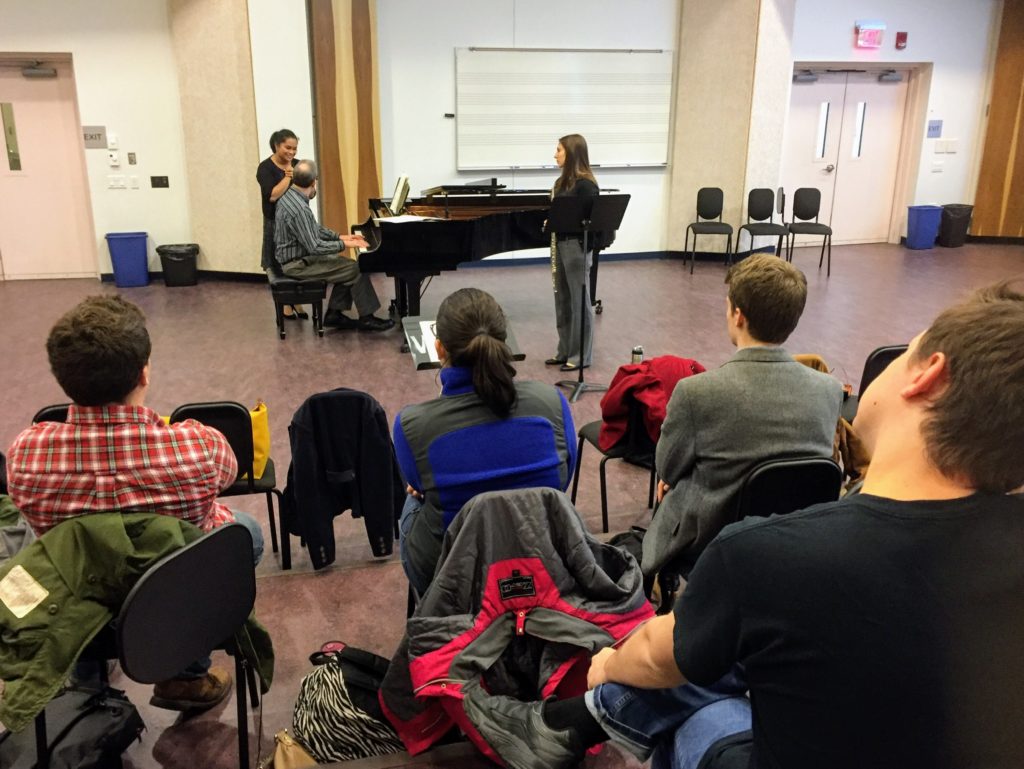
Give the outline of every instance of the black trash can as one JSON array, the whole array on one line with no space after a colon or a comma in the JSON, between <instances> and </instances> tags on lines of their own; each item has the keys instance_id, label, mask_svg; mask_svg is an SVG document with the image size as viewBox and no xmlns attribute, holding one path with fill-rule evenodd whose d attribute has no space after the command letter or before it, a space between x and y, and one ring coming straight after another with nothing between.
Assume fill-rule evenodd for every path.
<instances>
[{"instance_id":1,"label":"black trash can","mask_svg":"<svg viewBox=\"0 0 1024 769\"><path fill-rule=\"evenodd\" d=\"M167 287L193 286L197 284L197 257L200 247L196 244L175 244L159 246L156 249L161 261L164 282Z\"/></svg>"},{"instance_id":2,"label":"black trash can","mask_svg":"<svg viewBox=\"0 0 1024 769\"><path fill-rule=\"evenodd\" d=\"M941 247L960 247L965 244L973 210L973 206L964 204L948 204L942 206L942 212L939 233L937 242Z\"/></svg>"}]
</instances>

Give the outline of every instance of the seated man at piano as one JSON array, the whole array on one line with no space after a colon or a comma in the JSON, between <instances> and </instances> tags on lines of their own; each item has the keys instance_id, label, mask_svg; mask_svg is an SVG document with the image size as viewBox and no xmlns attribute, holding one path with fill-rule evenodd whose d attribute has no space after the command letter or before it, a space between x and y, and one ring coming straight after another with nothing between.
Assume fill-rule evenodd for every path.
<instances>
[{"instance_id":1,"label":"seated man at piano","mask_svg":"<svg viewBox=\"0 0 1024 769\"><path fill-rule=\"evenodd\" d=\"M275 225L275 256L286 276L297 279L322 279L333 285L323 325L344 329L354 329L362 331L386 331L394 326L394 320L375 317L375 313L381 306L374 288L368 276L360 272L357 263L345 254L347 248L367 247L367 243L360 235L341 235L319 224L313 216L309 203L316 196L317 168L313 160L302 160L294 166L291 186L277 201ZM343 314L354 304L358 315L357 320Z\"/></svg>"}]
</instances>

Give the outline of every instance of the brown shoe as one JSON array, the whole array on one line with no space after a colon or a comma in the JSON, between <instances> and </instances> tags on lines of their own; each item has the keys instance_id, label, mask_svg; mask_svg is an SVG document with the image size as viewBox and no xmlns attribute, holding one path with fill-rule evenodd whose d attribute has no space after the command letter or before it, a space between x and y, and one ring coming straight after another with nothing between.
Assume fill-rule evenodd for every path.
<instances>
[{"instance_id":1,"label":"brown shoe","mask_svg":"<svg viewBox=\"0 0 1024 769\"><path fill-rule=\"evenodd\" d=\"M228 671L221 668L211 667L205 676L197 679L172 679L155 684L150 702L153 706L176 711L205 710L215 706L229 695L232 685L232 676Z\"/></svg>"}]
</instances>

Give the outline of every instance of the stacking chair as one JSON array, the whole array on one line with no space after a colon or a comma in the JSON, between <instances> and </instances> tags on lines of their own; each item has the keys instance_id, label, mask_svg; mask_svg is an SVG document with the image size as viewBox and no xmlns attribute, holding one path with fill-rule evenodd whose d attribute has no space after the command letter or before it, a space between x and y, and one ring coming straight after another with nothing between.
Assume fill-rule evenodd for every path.
<instances>
[{"instance_id":1,"label":"stacking chair","mask_svg":"<svg viewBox=\"0 0 1024 769\"><path fill-rule=\"evenodd\" d=\"M751 515L762 516L790 513L820 503L838 500L841 488L843 470L829 457L802 457L798 458L768 460L757 465L746 476L738 494L734 517L737 521ZM670 563L657 575L660 592L659 615L670 611L679 587L681 573L680 564Z\"/></svg>"},{"instance_id":2,"label":"stacking chair","mask_svg":"<svg viewBox=\"0 0 1024 769\"><path fill-rule=\"evenodd\" d=\"M232 485L220 493L222 497L242 495L264 494L266 497L273 553L279 551L273 503L274 494L278 497L278 519L280 523L282 569L291 569L290 543L282 503L282 492L276 487L276 472L273 460L269 457L262 477L258 479L253 478L253 461L254 453L251 416L248 410L238 402L225 402L188 403L175 409L170 418L171 423L192 419L216 429L225 435L237 459L239 475Z\"/></svg>"},{"instance_id":3,"label":"stacking chair","mask_svg":"<svg viewBox=\"0 0 1024 769\"><path fill-rule=\"evenodd\" d=\"M590 444L602 454L599 469L602 521L603 532L608 534L609 528L606 473L605 464L612 459L622 459L650 468L650 473L648 507L653 507L656 472L654 457L655 445L647 432L641 407L636 401L631 399L630 403L626 435L620 442L607 451L602 451L599 446L599 435L602 421L598 420L588 423L580 428L576 462L573 479L571 502L576 502L583 448L585 442Z\"/></svg>"},{"instance_id":4,"label":"stacking chair","mask_svg":"<svg viewBox=\"0 0 1024 769\"><path fill-rule=\"evenodd\" d=\"M859 394L855 396L851 395L844 402L841 409L841 417L852 424L858 410L859 400L869 385L890 363L901 355L907 350L908 345L892 345L877 348L870 353L865 362L859 388Z\"/></svg>"},{"instance_id":5,"label":"stacking chair","mask_svg":"<svg viewBox=\"0 0 1024 769\"><path fill-rule=\"evenodd\" d=\"M794 243L796 235L801 234L823 237L821 255L819 261L819 270L825 257L827 246L828 258L827 276L830 275L832 228L827 225L818 222L821 199L820 189L812 188L799 188L794 192L793 205L793 221L788 224L790 236L787 247L787 261L792 261Z\"/></svg>"},{"instance_id":6,"label":"stacking chair","mask_svg":"<svg viewBox=\"0 0 1024 769\"><path fill-rule=\"evenodd\" d=\"M70 403L45 406L41 409L32 417L32 424L43 422L66 422Z\"/></svg>"},{"instance_id":7,"label":"stacking chair","mask_svg":"<svg viewBox=\"0 0 1024 769\"><path fill-rule=\"evenodd\" d=\"M704 187L698 190L696 211L697 221L690 223L686 229L684 239L684 265L689 253L688 244L691 230L693 234L693 252L690 265L691 274L693 274L698 234L727 235L727 240L725 257L727 265L731 260L733 227L729 224L721 221L723 206L723 191L719 188Z\"/></svg>"},{"instance_id":8,"label":"stacking chair","mask_svg":"<svg viewBox=\"0 0 1024 769\"><path fill-rule=\"evenodd\" d=\"M739 227L737 233L734 254L738 252L742 232L746 230L751 238L751 250L753 250L753 237L758 236L778 237L776 256L782 256L783 239L786 239L788 251L789 229L785 224L773 222L775 207L775 192L768 188L755 188L748 193L747 214L747 222Z\"/></svg>"}]
</instances>

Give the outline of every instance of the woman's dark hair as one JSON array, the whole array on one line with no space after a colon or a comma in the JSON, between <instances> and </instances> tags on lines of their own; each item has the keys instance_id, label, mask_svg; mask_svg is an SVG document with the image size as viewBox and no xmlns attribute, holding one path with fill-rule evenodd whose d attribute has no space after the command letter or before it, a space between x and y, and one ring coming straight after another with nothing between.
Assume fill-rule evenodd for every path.
<instances>
[{"instance_id":1,"label":"woman's dark hair","mask_svg":"<svg viewBox=\"0 0 1024 769\"><path fill-rule=\"evenodd\" d=\"M289 139L294 139L298 142L298 138L290 129L281 129L271 134L269 143L272 152L276 152L278 146Z\"/></svg>"},{"instance_id":2,"label":"woman's dark hair","mask_svg":"<svg viewBox=\"0 0 1024 769\"><path fill-rule=\"evenodd\" d=\"M588 148L585 138L577 133L560 137L559 141L565 152L565 156L561 175L554 185L554 193L557 194L571 190L579 179L588 179L596 184L596 180L590 168Z\"/></svg>"},{"instance_id":3,"label":"woman's dark hair","mask_svg":"<svg viewBox=\"0 0 1024 769\"><path fill-rule=\"evenodd\" d=\"M437 314L436 334L447 352L450 365L471 368L474 391L496 415L503 418L509 415L516 400L516 391L514 383L515 369L512 365L512 353L505 341L507 337L506 318L500 306L491 295L477 288L463 288L451 294L442 301Z\"/></svg>"}]
</instances>

